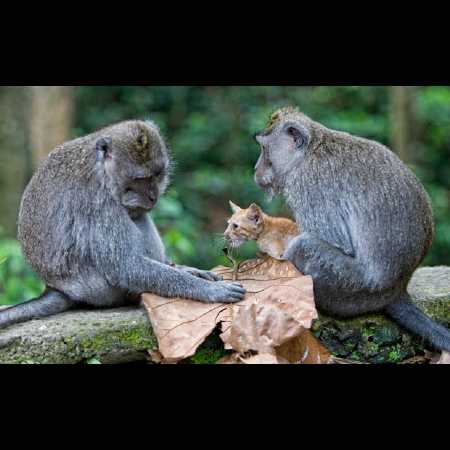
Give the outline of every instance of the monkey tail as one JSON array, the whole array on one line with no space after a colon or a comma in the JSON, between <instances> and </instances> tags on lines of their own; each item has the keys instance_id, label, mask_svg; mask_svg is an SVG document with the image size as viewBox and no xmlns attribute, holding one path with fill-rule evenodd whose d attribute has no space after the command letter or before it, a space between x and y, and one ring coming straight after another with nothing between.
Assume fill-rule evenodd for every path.
<instances>
[{"instance_id":1,"label":"monkey tail","mask_svg":"<svg viewBox=\"0 0 450 450\"><path fill-rule=\"evenodd\" d=\"M407 329L429 341L436 349L450 351L450 331L434 321L421 311L418 307L414 305L407 293L405 293L400 299L390 304L386 307L386 313Z\"/></svg>"},{"instance_id":2,"label":"monkey tail","mask_svg":"<svg viewBox=\"0 0 450 450\"><path fill-rule=\"evenodd\" d=\"M26 302L0 311L0 329L16 323L22 322L36 318L44 317L63 312L73 307L73 302L68 299L65 295L53 289L47 288L43 294L39 297Z\"/></svg>"}]
</instances>

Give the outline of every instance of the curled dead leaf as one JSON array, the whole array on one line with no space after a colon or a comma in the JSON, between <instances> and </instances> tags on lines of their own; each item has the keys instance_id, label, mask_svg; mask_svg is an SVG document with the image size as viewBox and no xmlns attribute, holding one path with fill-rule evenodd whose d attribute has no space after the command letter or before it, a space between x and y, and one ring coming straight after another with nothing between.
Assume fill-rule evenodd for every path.
<instances>
[{"instance_id":1,"label":"curled dead leaf","mask_svg":"<svg viewBox=\"0 0 450 450\"><path fill-rule=\"evenodd\" d=\"M435 363L436 364L450 364L450 353L446 351L443 351L440 357Z\"/></svg>"},{"instance_id":2,"label":"curled dead leaf","mask_svg":"<svg viewBox=\"0 0 450 450\"><path fill-rule=\"evenodd\" d=\"M152 362L156 364L157 364L161 363L164 359L162 355L159 350L148 350L149 355Z\"/></svg>"},{"instance_id":3,"label":"curled dead leaf","mask_svg":"<svg viewBox=\"0 0 450 450\"><path fill-rule=\"evenodd\" d=\"M328 364L332 363L331 354L309 330L304 329L299 335L276 348L276 355L281 358L283 358L290 363L305 364Z\"/></svg>"},{"instance_id":4,"label":"curled dead leaf","mask_svg":"<svg viewBox=\"0 0 450 450\"><path fill-rule=\"evenodd\" d=\"M227 308L227 304L217 303L206 303L183 299L169 299L145 292L142 296L142 301L148 313L153 329L158 341L158 349L163 357L163 361L173 363L194 355L197 349L220 322L222 314Z\"/></svg>"},{"instance_id":5,"label":"curled dead leaf","mask_svg":"<svg viewBox=\"0 0 450 450\"><path fill-rule=\"evenodd\" d=\"M220 322L222 329L221 337L227 349L232 349L241 354L251 351L258 352L258 357L244 358L240 356L224 358L221 363L241 363L256 364L270 361L274 363L287 362L300 352L299 360L318 361L322 362L326 360L326 352L317 345L304 331L310 328L313 320L318 317L314 302L312 278L299 273L290 262L277 260L269 257L245 261L234 269L222 266L212 269L226 280L236 279L246 288L247 292L243 301L233 304L204 303L185 299L169 299L150 294L143 294L142 299L150 318L159 345L159 349L165 362L176 362L191 356Z\"/></svg>"}]
</instances>

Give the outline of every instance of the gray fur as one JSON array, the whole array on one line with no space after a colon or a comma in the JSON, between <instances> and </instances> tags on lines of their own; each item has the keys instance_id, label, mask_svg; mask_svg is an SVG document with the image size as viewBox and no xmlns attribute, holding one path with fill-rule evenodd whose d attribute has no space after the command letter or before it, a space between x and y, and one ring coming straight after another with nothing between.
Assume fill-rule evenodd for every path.
<instances>
[{"instance_id":1,"label":"gray fur","mask_svg":"<svg viewBox=\"0 0 450 450\"><path fill-rule=\"evenodd\" d=\"M411 330L427 338L438 348L450 349L450 333L443 326L431 332L428 320L414 321L413 309L405 306L410 303L406 288L413 273L428 252L432 242L434 230L430 200L419 180L395 154L379 143L327 128L294 109L286 108L275 113L265 131L254 136L263 149L256 167L255 181L270 195L279 194L283 195L294 214L298 224L303 233L291 242L284 256L295 264L300 271L313 277L316 302L320 309L337 316L348 317L383 309Z\"/></svg>"},{"instance_id":2,"label":"gray fur","mask_svg":"<svg viewBox=\"0 0 450 450\"><path fill-rule=\"evenodd\" d=\"M47 306L52 299L59 298L57 312L76 303L84 303L99 307L121 306L143 292L150 292L167 297L183 297L203 301L233 302L241 300L245 292L240 284L218 281L217 275L194 268L172 265L166 254L162 241L154 224L147 214L167 187L170 168L169 152L155 124L149 121L127 121L109 127L92 134L63 144L50 153L31 180L23 195L19 217L18 236L24 253L33 268L47 283L47 291L38 299L16 307L14 314L15 321L52 313L52 309ZM12 323L12 310L5 310L0 313L0 327Z\"/></svg>"}]
</instances>

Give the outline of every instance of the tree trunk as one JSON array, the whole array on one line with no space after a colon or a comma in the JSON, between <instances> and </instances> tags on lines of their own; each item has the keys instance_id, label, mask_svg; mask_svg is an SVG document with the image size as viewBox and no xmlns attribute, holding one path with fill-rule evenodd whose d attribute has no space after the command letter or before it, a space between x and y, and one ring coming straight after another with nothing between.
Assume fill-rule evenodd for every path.
<instances>
[{"instance_id":1,"label":"tree trunk","mask_svg":"<svg viewBox=\"0 0 450 450\"><path fill-rule=\"evenodd\" d=\"M8 237L16 237L16 223L21 196L30 172L30 163L28 155L27 114L29 107L29 97L27 87L0 87L0 222L1 232Z\"/></svg>"},{"instance_id":2,"label":"tree trunk","mask_svg":"<svg viewBox=\"0 0 450 450\"><path fill-rule=\"evenodd\" d=\"M390 112L391 130L391 147L405 163L409 163L413 162L414 156L412 149L414 142L416 120L415 116L414 93L414 87L410 86L392 86L390 92L390 98L391 108Z\"/></svg>"},{"instance_id":3,"label":"tree trunk","mask_svg":"<svg viewBox=\"0 0 450 450\"><path fill-rule=\"evenodd\" d=\"M35 170L43 159L45 159L49 152L69 138L73 119L73 87L63 86L31 86L31 93L30 135L30 141L32 154L33 168Z\"/></svg>"}]
</instances>

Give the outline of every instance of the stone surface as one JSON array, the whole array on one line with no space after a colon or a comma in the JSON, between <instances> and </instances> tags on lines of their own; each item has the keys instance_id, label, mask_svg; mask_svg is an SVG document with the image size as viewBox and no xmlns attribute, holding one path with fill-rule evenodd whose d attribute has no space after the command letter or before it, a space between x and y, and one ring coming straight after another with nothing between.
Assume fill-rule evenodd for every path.
<instances>
[{"instance_id":1,"label":"stone surface","mask_svg":"<svg viewBox=\"0 0 450 450\"><path fill-rule=\"evenodd\" d=\"M349 320L339 320L322 315L313 325L314 334L337 356L354 360L374 363L397 362L421 354L426 346L422 339L411 335L402 327L398 325L383 314L372 314ZM432 318L450 329L450 267L441 266L419 268L415 273L408 287L408 291L416 305Z\"/></svg>"},{"instance_id":2,"label":"stone surface","mask_svg":"<svg viewBox=\"0 0 450 450\"><path fill-rule=\"evenodd\" d=\"M51 363L68 364L81 363L93 358L103 363L115 363L145 360L148 355L146 349L156 348L157 344L146 314L143 308L133 307L96 311L88 310L63 313L49 318L34 320L12 326L0 331L0 363Z\"/></svg>"},{"instance_id":3,"label":"stone surface","mask_svg":"<svg viewBox=\"0 0 450 450\"><path fill-rule=\"evenodd\" d=\"M147 357L147 349L155 349L157 344L144 309L137 307L129 307L109 310L94 311L90 310L68 312L44 319L30 321L22 324L15 325L0 331L0 363L56 363L65 364L82 363L92 358L104 363L113 363L137 361L145 361ZM420 338L414 337L385 316L380 314L373 314L350 320L338 320L321 315L313 326L313 331L328 348L337 356L371 363L397 362L419 354L423 351L424 345ZM426 267L417 270L409 286L409 291L416 304L435 320L450 328L450 267ZM205 350L202 346L198 352L198 362L214 362L208 355L221 355L220 348L215 353L208 347L207 358L200 357ZM217 346L222 344L217 339Z\"/></svg>"}]
</instances>

